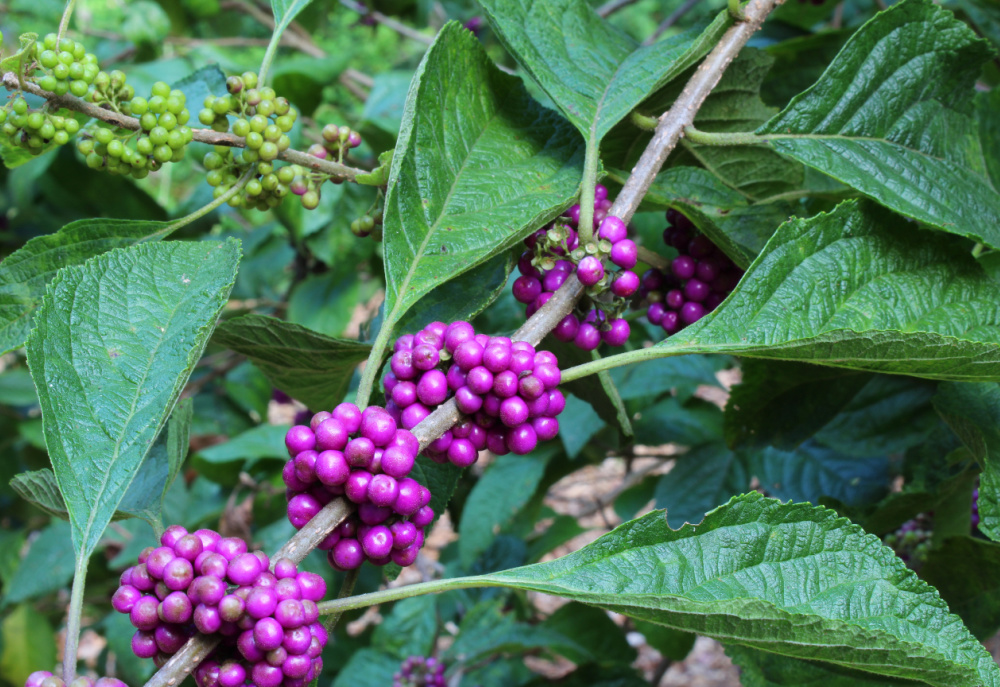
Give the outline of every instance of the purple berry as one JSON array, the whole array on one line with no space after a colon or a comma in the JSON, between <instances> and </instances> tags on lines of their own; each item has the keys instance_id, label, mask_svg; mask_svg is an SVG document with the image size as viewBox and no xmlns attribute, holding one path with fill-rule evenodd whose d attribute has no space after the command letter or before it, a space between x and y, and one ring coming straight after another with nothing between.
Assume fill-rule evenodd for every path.
<instances>
[{"instance_id":1,"label":"purple berry","mask_svg":"<svg viewBox=\"0 0 1000 687\"><path fill-rule=\"evenodd\" d=\"M516 427L526 422L529 414L529 410L526 401L519 396L515 396L505 399L501 404L500 413L500 418L504 425L508 427Z\"/></svg>"},{"instance_id":2,"label":"purple berry","mask_svg":"<svg viewBox=\"0 0 1000 687\"><path fill-rule=\"evenodd\" d=\"M159 650L153 632L148 632L138 631L132 636L131 645L134 654L140 658L152 658L157 655ZM26 687L31 683L31 678L29 677ZM32 676L36 675L38 673L33 673Z\"/></svg>"},{"instance_id":3,"label":"purple berry","mask_svg":"<svg viewBox=\"0 0 1000 687\"><path fill-rule=\"evenodd\" d=\"M398 495L398 482L392 477L385 474L380 474L373 477L369 485L368 492L368 500L373 504L380 507L387 507L393 505Z\"/></svg>"},{"instance_id":4,"label":"purple berry","mask_svg":"<svg viewBox=\"0 0 1000 687\"><path fill-rule=\"evenodd\" d=\"M611 346L622 346L627 342L630 334L630 327L628 321L622 319L618 319L611 322L611 328L602 332L602 338L604 342Z\"/></svg>"},{"instance_id":5,"label":"purple berry","mask_svg":"<svg viewBox=\"0 0 1000 687\"><path fill-rule=\"evenodd\" d=\"M396 423L385 410L376 406L371 406L363 412L360 433L378 447L384 447L392 440L397 428Z\"/></svg>"},{"instance_id":6,"label":"purple berry","mask_svg":"<svg viewBox=\"0 0 1000 687\"><path fill-rule=\"evenodd\" d=\"M355 503L364 503L367 499L367 494L370 483L372 479L372 474L364 470L355 470L351 474L346 483L345 488L345 494L349 500Z\"/></svg>"},{"instance_id":7,"label":"purple berry","mask_svg":"<svg viewBox=\"0 0 1000 687\"><path fill-rule=\"evenodd\" d=\"M577 317L573 314L569 314L558 323L552 332L556 339L563 342L569 342L574 340L578 333L580 328L580 323Z\"/></svg>"},{"instance_id":8,"label":"purple berry","mask_svg":"<svg viewBox=\"0 0 1000 687\"><path fill-rule=\"evenodd\" d=\"M193 622L198 631L204 634L212 634L219 631L222 621L217 608L203 604L199 604L195 609L193 613Z\"/></svg>"},{"instance_id":9,"label":"purple berry","mask_svg":"<svg viewBox=\"0 0 1000 687\"><path fill-rule=\"evenodd\" d=\"M708 284L695 278L688 280L684 287L684 295L687 300L700 302L705 300L710 293L710 288Z\"/></svg>"},{"instance_id":10,"label":"purple berry","mask_svg":"<svg viewBox=\"0 0 1000 687\"><path fill-rule=\"evenodd\" d=\"M509 370L505 370L494 376L493 393L502 399L512 397L517 393L518 387L518 378L516 374Z\"/></svg>"},{"instance_id":11,"label":"purple berry","mask_svg":"<svg viewBox=\"0 0 1000 687\"><path fill-rule=\"evenodd\" d=\"M511 452L521 456L530 453L536 448L538 439L534 429L530 424L526 423L508 430L507 445Z\"/></svg>"},{"instance_id":12,"label":"purple berry","mask_svg":"<svg viewBox=\"0 0 1000 687\"><path fill-rule=\"evenodd\" d=\"M252 585L262 571L261 561L254 555L249 553L238 556L229 562L227 569L227 577L233 583L242 586Z\"/></svg>"},{"instance_id":13,"label":"purple berry","mask_svg":"<svg viewBox=\"0 0 1000 687\"><path fill-rule=\"evenodd\" d=\"M713 254L716 249L713 243L706 236L700 235L692 239L689 244L687 250L688 254L694 258L699 259L707 257Z\"/></svg>"},{"instance_id":14,"label":"purple berry","mask_svg":"<svg viewBox=\"0 0 1000 687\"><path fill-rule=\"evenodd\" d=\"M290 522L299 530L307 523L322 509L322 506L316 498L310 494L298 494L288 501L288 505L287 514Z\"/></svg>"},{"instance_id":15,"label":"purple berry","mask_svg":"<svg viewBox=\"0 0 1000 687\"><path fill-rule=\"evenodd\" d=\"M290 428L286 434L285 443L290 456L292 457L305 450L309 450L314 448L316 444L316 439L315 435L310 427L302 425L297 425Z\"/></svg>"},{"instance_id":16,"label":"purple berry","mask_svg":"<svg viewBox=\"0 0 1000 687\"><path fill-rule=\"evenodd\" d=\"M531 425L535 433L538 440L543 441L547 441L553 439L558 435L559 429L559 423L557 419L552 417L538 417L531 420Z\"/></svg>"},{"instance_id":17,"label":"purple berry","mask_svg":"<svg viewBox=\"0 0 1000 687\"><path fill-rule=\"evenodd\" d=\"M453 464L462 468L468 467L475 463L478 458L478 453L472 442L468 439L454 439L449 448L447 454L448 460Z\"/></svg>"},{"instance_id":18,"label":"purple berry","mask_svg":"<svg viewBox=\"0 0 1000 687\"><path fill-rule=\"evenodd\" d=\"M600 345L600 333L596 327L588 322L581 324L578 332L574 340L574 344L582 350L587 351L595 350ZM511 450L514 451L513 447Z\"/></svg>"},{"instance_id":19,"label":"purple berry","mask_svg":"<svg viewBox=\"0 0 1000 687\"><path fill-rule=\"evenodd\" d=\"M514 298L521 303L526 304L533 302L542 292L542 283L536 278L532 276L521 276L514 281L512 288Z\"/></svg>"},{"instance_id":20,"label":"purple berry","mask_svg":"<svg viewBox=\"0 0 1000 687\"><path fill-rule=\"evenodd\" d=\"M284 675L281 668L265 663L256 663L253 667L251 673L251 680L256 687L279 687L284 679ZM256 637L256 627L255 629L255 639Z\"/></svg>"},{"instance_id":21,"label":"purple berry","mask_svg":"<svg viewBox=\"0 0 1000 687\"><path fill-rule=\"evenodd\" d=\"M352 403L345 402L338 405L332 412L333 417L339 420L349 435L355 433L359 430L361 422L361 412L359 408Z\"/></svg>"},{"instance_id":22,"label":"purple berry","mask_svg":"<svg viewBox=\"0 0 1000 687\"><path fill-rule=\"evenodd\" d=\"M673 260L671 264L671 269L673 273L678 279L685 280L692 278L696 270L696 263L694 259L687 255L681 255Z\"/></svg>"},{"instance_id":23,"label":"purple berry","mask_svg":"<svg viewBox=\"0 0 1000 687\"><path fill-rule=\"evenodd\" d=\"M112 605L114 609L120 613L130 613L135 604L142 597L142 593L138 590L130 585L126 585L118 588L115 592L112 598Z\"/></svg>"},{"instance_id":24,"label":"purple berry","mask_svg":"<svg viewBox=\"0 0 1000 687\"><path fill-rule=\"evenodd\" d=\"M600 260L594 256L586 256L580 261L577 272L577 276L584 285L589 286L593 286L602 280L605 273L604 267Z\"/></svg>"},{"instance_id":25,"label":"purple berry","mask_svg":"<svg viewBox=\"0 0 1000 687\"><path fill-rule=\"evenodd\" d=\"M433 520L435 515L432 509L428 506L423 506L418 511L411 519L411 521L419 530L429 525Z\"/></svg>"},{"instance_id":26,"label":"purple berry","mask_svg":"<svg viewBox=\"0 0 1000 687\"><path fill-rule=\"evenodd\" d=\"M179 539L174 545L174 553L178 556L193 562L206 549L200 537L194 534L189 534Z\"/></svg>"},{"instance_id":27,"label":"purple berry","mask_svg":"<svg viewBox=\"0 0 1000 687\"><path fill-rule=\"evenodd\" d=\"M316 476L321 483L328 486L340 486L346 482L350 474L351 468L344 454L338 450L328 450L320 453L317 457L315 467Z\"/></svg>"},{"instance_id":28,"label":"purple berry","mask_svg":"<svg viewBox=\"0 0 1000 687\"><path fill-rule=\"evenodd\" d=\"M264 617L257 621L253 629L253 637L255 645L261 651L268 652L280 647L284 637L284 629L276 619L271 617Z\"/></svg>"},{"instance_id":29,"label":"purple berry","mask_svg":"<svg viewBox=\"0 0 1000 687\"><path fill-rule=\"evenodd\" d=\"M419 402L411 405L404 410L401 416L401 423L404 429L411 429L415 427L427 417L432 412L425 406Z\"/></svg>"},{"instance_id":30,"label":"purple berry","mask_svg":"<svg viewBox=\"0 0 1000 687\"><path fill-rule=\"evenodd\" d=\"M175 558L168 563L164 569L163 581L171 591L186 590L191 584L194 578L193 564L185 558Z\"/></svg>"},{"instance_id":31,"label":"purple berry","mask_svg":"<svg viewBox=\"0 0 1000 687\"><path fill-rule=\"evenodd\" d=\"M474 338L475 334L474 328L470 323L463 321L458 321L449 324L444 333L444 344L445 348L449 353L453 353L460 344L465 342Z\"/></svg>"},{"instance_id":32,"label":"purple berry","mask_svg":"<svg viewBox=\"0 0 1000 687\"><path fill-rule=\"evenodd\" d=\"M677 311L667 311L664 315L660 323L661 326L668 335L675 333L681 328L680 316Z\"/></svg>"},{"instance_id":33,"label":"purple berry","mask_svg":"<svg viewBox=\"0 0 1000 687\"><path fill-rule=\"evenodd\" d=\"M636 265L637 261L638 250L636 245L631 239L624 239L613 246L609 257L614 264L624 269L630 269Z\"/></svg>"},{"instance_id":34,"label":"purple berry","mask_svg":"<svg viewBox=\"0 0 1000 687\"><path fill-rule=\"evenodd\" d=\"M614 295L621 298L626 298L630 297L636 292L639 287L639 277L633 272L629 270L625 270L618 274L612 284L611 290Z\"/></svg>"},{"instance_id":35,"label":"purple berry","mask_svg":"<svg viewBox=\"0 0 1000 687\"><path fill-rule=\"evenodd\" d=\"M321 451L326 450L343 450L348 440L348 432L342 423L333 417L329 417L317 425L315 432L317 450Z\"/></svg>"},{"instance_id":36,"label":"purple berry","mask_svg":"<svg viewBox=\"0 0 1000 687\"><path fill-rule=\"evenodd\" d=\"M685 324L692 324L702 318L706 313L704 308L701 303L695 302L686 302L680 312L680 319Z\"/></svg>"},{"instance_id":37,"label":"purple berry","mask_svg":"<svg viewBox=\"0 0 1000 687\"><path fill-rule=\"evenodd\" d=\"M389 555L392 549L393 538L389 528L382 525L378 525L371 528L361 539L361 544L365 554L370 558L383 558Z\"/></svg>"},{"instance_id":38,"label":"purple berry","mask_svg":"<svg viewBox=\"0 0 1000 687\"><path fill-rule=\"evenodd\" d=\"M158 615L163 622L181 624L189 622L192 616L193 610L192 601L185 592L177 591L168 595L160 604L158 610Z\"/></svg>"},{"instance_id":39,"label":"purple berry","mask_svg":"<svg viewBox=\"0 0 1000 687\"><path fill-rule=\"evenodd\" d=\"M301 602L295 599L285 599L279 602L274 614L274 617L284 629L294 629L300 627L305 623L304 612ZM280 640L284 642L284 631Z\"/></svg>"},{"instance_id":40,"label":"purple berry","mask_svg":"<svg viewBox=\"0 0 1000 687\"><path fill-rule=\"evenodd\" d=\"M429 406L436 406L442 404L447 399L448 393L448 383L445 374L439 370L428 370L421 378L416 387L416 394L422 404Z\"/></svg>"},{"instance_id":41,"label":"purple berry","mask_svg":"<svg viewBox=\"0 0 1000 687\"><path fill-rule=\"evenodd\" d=\"M216 545L216 552L222 556L227 561L231 560L240 554L248 552L246 542L241 539L234 537L227 537L219 540Z\"/></svg>"},{"instance_id":42,"label":"purple berry","mask_svg":"<svg viewBox=\"0 0 1000 687\"><path fill-rule=\"evenodd\" d=\"M613 244L623 240L627 237L627 228L624 222L619 218L609 214L600 224L598 234L599 238L607 240Z\"/></svg>"},{"instance_id":43,"label":"purple berry","mask_svg":"<svg viewBox=\"0 0 1000 687\"><path fill-rule=\"evenodd\" d=\"M374 455L375 449L375 444L370 438L364 436L353 439L349 441L344 452L345 457L348 463L354 467L367 468L370 464Z\"/></svg>"},{"instance_id":44,"label":"purple berry","mask_svg":"<svg viewBox=\"0 0 1000 687\"><path fill-rule=\"evenodd\" d=\"M405 516L409 516L416 512L421 507L420 492L420 485L414 480L407 478L400 481L398 486L399 488L396 501L393 506L394 510L401 515Z\"/></svg>"}]
</instances>

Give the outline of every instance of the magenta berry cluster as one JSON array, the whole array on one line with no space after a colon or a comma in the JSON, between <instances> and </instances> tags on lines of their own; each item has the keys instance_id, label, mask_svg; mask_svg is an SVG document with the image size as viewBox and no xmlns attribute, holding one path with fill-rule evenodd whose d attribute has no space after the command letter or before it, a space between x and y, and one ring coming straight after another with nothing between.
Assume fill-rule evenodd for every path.
<instances>
[{"instance_id":1,"label":"magenta berry cluster","mask_svg":"<svg viewBox=\"0 0 1000 687\"><path fill-rule=\"evenodd\" d=\"M394 674L392 687L448 687L444 676L445 665L433 657L411 656L403 661L398 672Z\"/></svg>"},{"instance_id":2,"label":"magenta berry cluster","mask_svg":"<svg viewBox=\"0 0 1000 687\"><path fill-rule=\"evenodd\" d=\"M65 681L61 678L49 671L41 670L33 672L29 675L25 683L25 687L66 687ZM128 687L124 682L118 679L110 677L101 677L96 679L86 676L80 676L69 683L70 687Z\"/></svg>"},{"instance_id":3,"label":"magenta berry cluster","mask_svg":"<svg viewBox=\"0 0 1000 687\"><path fill-rule=\"evenodd\" d=\"M499 456L512 452L522 456L534 450L538 442L553 439L559 431L558 416L565 407L565 398L557 388L562 378L556 356L549 351L537 351L531 343L476 333L471 323L461 321L448 324L433 322L416 334L399 336L384 382L388 411L397 415L405 428L415 426L435 408L453 396L460 411L470 418L456 425L426 447L424 455L439 463L448 462L467 468L476 462L480 451L487 449Z\"/></svg>"},{"instance_id":4,"label":"magenta berry cluster","mask_svg":"<svg viewBox=\"0 0 1000 687\"><path fill-rule=\"evenodd\" d=\"M271 573L269 557L261 551L249 552L243 539L222 537L215 531L204 529L191 533L176 524L166 529L157 548L149 547L140 554L138 564L124 571L111 602L116 611L127 615L137 631L132 640L132 650L139 658L152 658L160 666L196 633L222 635L223 642L194 672L199 687L303 687L322 670L321 654L328 636L319 620L318 602L326 595L326 582L317 574L301 571L288 559L277 560Z\"/></svg>"},{"instance_id":5,"label":"magenta berry cluster","mask_svg":"<svg viewBox=\"0 0 1000 687\"><path fill-rule=\"evenodd\" d=\"M521 276L513 282L513 296L527 307L525 314L529 317L542 307L574 272L587 289L586 297L577 304L578 312L570 313L553 329L553 336L564 342L571 342L582 350L594 350L603 342L611 346L622 346L631 335L628 321L620 317L631 297L639 288L640 280L632 270L638 262L638 248L634 241L628 238L628 228L620 218L606 214L611 205L604 187L598 186L595 195L595 223L599 227L594 242L580 247L576 227L579 220L579 204L571 207L566 216L537 231L525 240L526 249L517 264ZM613 274L606 268L605 259L620 269Z\"/></svg>"},{"instance_id":6,"label":"magenta berry cluster","mask_svg":"<svg viewBox=\"0 0 1000 687\"><path fill-rule=\"evenodd\" d=\"M652 268L643 275L640 293L648 306L646 315L650 323L661 326L668 336L699 320L718 306L735 287L743 275L742 271L704 235L695 235L694 226L687 217L672 209L665 214L669 224L663 234L663 241L680 253L671 263L669 273Z\"/></svg>"},{"instance_id":7,"label":"magenta berry cluster","mask_svg":"<svg viewBox=\"0 0 1000 687\"><path fill-rule=\"evenodd\" d=\"M322 141L309 147L308 154L321 159L335 159L342 162L346 152L360 146L362 142L361 135L347 126L338 126L334 124L326 124L321 131Z\"/></svg>"},{"instance_id":8,"label":"magenta berry cluster","mask_svg":"<svg viewBox=\"0 0 1000 687\"><path fill-rule=\"evenodd\" d=\"M399 427L396 418L384 408L371 406L362 411L354 404L342 403L330 412L322 411L313 415L308 425L294 425L286 435L286 446L291 457L283 469L289 521L300 530L330 501L341 496L358 505L358 509L322 541L318 548L327 551L330 564L338 570L356 569L366 560L378 566L393 562L406 567L414 562L424 539L424 530L434 519L430 491L409 476L419 450L419 442L408 429Z\"/></svg>"},{"instance_id":9,"label":"magenta berry cluster","mask_svg":"<svg viewBox=\"0 0 1000 687\"><path fill-rule=\"evenodd\" d=\"M160 666L196 633L222 635L223 643L194 671L199 687L303 687L323 669L320 657L327 640L316 603L326 597L326 582L317 574L301 571L287 557L275 562L273 572L269 571L270 561L263 551L249 552L243 539L224 537L209 529L190 533L179 525L170 525L160 538L160 547L143 549L138 564L124 571L111 603L116 611L127 614L136 631L132 638L132 651L140 658L152 658Z\"/></svg>"}]
</instances>

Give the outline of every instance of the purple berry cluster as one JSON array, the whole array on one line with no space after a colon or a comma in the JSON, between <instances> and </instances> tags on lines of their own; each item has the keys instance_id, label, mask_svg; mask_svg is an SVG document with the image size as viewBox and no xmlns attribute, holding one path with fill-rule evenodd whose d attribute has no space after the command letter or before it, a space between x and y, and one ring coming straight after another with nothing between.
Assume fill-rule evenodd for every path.
<instances>
[{"instance_id":1,"label":"purple berry cluster","mask_svg":"<svg viewBox=\"0 0 1000 687\"><path fill-rule=\"evenodd\" d=\"M289 521L300 530L330 501L342 495L359 506L355 514L336 528L318 546L327 551L330 564L340 571L358 568L366 559L377 566L394 562L405 567L414 562L424 539L424 530L434 519L430 491L409 476L419 450L419 442L408 429L398 427L397 418L381 407L371 406L362 411L354 404L342 403L330 412L322 411L312 416L309 425L294 425L286 435L286 446L291 457L283 469Z\"/></svg>"},{"instance_id":2,"label":"purple berry cluster","mask_svg":"<svg viewBox=\"0 0 1000 687\"><path fill-rule=\"evenodd\" d=\"M679 254L671 263L669 274L653 268L643 275L640 293L648 304L647 317L650 323L661 326L668 336L699 320L717 307L736 286L744 273L704 235L694 235L694 226L687 217L672 209L665 214L669 225L664 231L663 239L666 244L677 249Z\"/></svg>"},{"instance_id":3,"label":"purple berry cluster","mask_svg":"<svg viewBox=\"0 0 1000 687\"><path fill-rule=\"evenodd\" d=\"M898 557L909 567L913 569L919 569L926 560L931 546L931 540L933 533L933 527L930 515L921 513L916 517L906 522L897 530L883 537L883 543L893 549Z\"/></svg>"},{"instance_id":4,"label":"purple berry cluster","mask_svg":"<svg viewBox=\"0 0 1000 687\"><path fill-rule=\"evenodd\" d=\"M31 673L28 677L25 683L25 687L66 687L65 681L51 672L42 670ZM103 677L95 679L85 676L80 676L69 683L70 687L128 687L124 682L118 679L109 677Z\"/></svg>"},{"instance_id":5,"label":"purple berry cluster","mask_svg":"<svg viewBox=\"0 0 1000 687\"><path fill-rule=\"evenodd\" d=\"M271 573L269 557L261 551L249 552L244 540L224 537L206 528L192 533L177 525L166 528L158 548L149 547L140 554L138 564L124 571L111 602L116 611L127 615L137 631L132 640L132 650L139 658L152 658L160 666L196 633L223 635L223 643L194 671L198 687L303 687L322 670L321 654L327 640L316 603L326 595L326 583L318 574L297 571L297 566L288 559L277 560Z\"/></svg>"},{"instance_id":6,"label":"purple berry cluster","mask_svg":"<svg viewBox=\"0 0 1000 687\"><path fill-rule=\"evenodd\" d=\"M513 295L518 301L527 305L526 314L530 318L574 272L587 289L587 297L580 301L577 313L570 313L553 329L553 335L561 341L573 343L582 350L594 350L603 342L611 346L621 346L629 339L630 329L628 322L620 317L629 299L639 288L640 280L632 270L638 262L638 247L628 236L628 228L620 218L606 214L611 205L606 188L598 185L595 197L595 223L598 227L596 242L580 247L576 229L579 219L579 205L574 205L565 216L549 226L540 229L525 240L526 249L517 264L521 276L513 282ZM620 269L614 274L606 269L604 258Z\"/></svg>"},{"instance_id":7,"label":"purple berry cluster","mask_svg":"<svg viewBox=\"0 0 1000 687\"><path fill-rule=\"evenodd\" d=\"M444 676L445 665L433 657L410 656L402 663L398 672L394 674L392 687L446 687L447 683Z\"/></svg>"},{"instance_id":8,"label":"purple berry cluster","mask_svg":"<svg viewBox=\"0 0 1000 687\"><path fill-rule=\"evenodd\" d=\"M460 411L470 417L431 443L423 454L438 463L447 462L467 468L476 462L480 451L487 449L499 456L512 452L522 456L534 450L538 442L555 438L559 429L557 417L565 407L565 398L557 388L562 378L556 356L549 351L537 351L530 343L478 334L469 322L459 321L449 325L433 322L416 334L399 336L384 382L388 411L396 415L404 427L413 427L453 395Z\"/></svg>"}]
</instances>

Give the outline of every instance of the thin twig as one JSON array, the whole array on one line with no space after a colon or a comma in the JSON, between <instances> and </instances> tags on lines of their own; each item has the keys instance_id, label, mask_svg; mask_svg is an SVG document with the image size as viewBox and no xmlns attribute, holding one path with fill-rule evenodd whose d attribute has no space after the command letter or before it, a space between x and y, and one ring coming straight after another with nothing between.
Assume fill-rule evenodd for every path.
<instances>
[{"instance_id":1,"label":"thin twig","mask_svg":"<svg viewBox=\"0 0 1000 687\"><path fill-rule=\"evenodd\" d=\"M294 22L289 31L285 31L281 38L281 43L294 48L308 55L318 58L326 57L326 53L312 41L308 34L300 30L295 30ZM236 10L246 13L271 31L275 29L275 23L272 15L251 3L234 0L228 0L220 4L222 8Z\"/></svg>"},{"instance_id":2,"label":"thin twig","mask_svg":"<svg viewBox=\"0 0 1000 687\"><path fill-rule=\"evenodd\" d=\"M71 95L58 96L53 93L43 90L33 83L25 82L23 90L44 98L55 107L76 111L127 130L136 131L141 128L138 119L108 110ZM339 180L353 181L358 174L365 174L365 170L354 168L329 160L324 160L294 149L288 149L278 154L280 159L329 175ZM205 128L192 128L193 140L213 145L245 148L245 139L230 133L221 133ZM19 90L17 75L13 72L2 73L2 85L9 91Z\"/></svg>"},{"instance_id":3,"label":"thin twig","mask_svg":"<svg viewBox=\"0 0 1000 687\"><path fill-rule=\"evenodd\" d=\"M652 679L650 683L652 687L658 687L668 671L673 662L670 658L663 657L656 668Z\"/></svg>"},{"instance_id":4,"label":"thin twig","mask_svg":"<svg viewBox=\"0 0 1000 687\"><path fill-rule=\"evenodd\" d=\"M681 18L698 3L698 0L687 0L660 23L652 35L643 42L643 45L650 45L655 42L658 38Z\"/></svg>"},{"instance_id":5,"label":"thin twig","mask_svg":"<svg viewBox=\"0 0 1000 687\"><path fill-rule=\"evenodd\" d=\"M638 0L610 0L596 10L597 14L603 18L605 18L617 11L635 3Z\"/></svg>"},{"instance_id":6,"label":"thin twig","mask_svg":"<svg viewBox=\"0 0 1000 687\"><path fill-rule=\"evenodd\" d=\"M668 112L662 116L653 137L626 182L609 213L628 223L672 150L676 147L685 127L693 123L695 115L711 91L718 83L725 70L771 11L785 0L752 0L744 9L746 21L731 26L698 68Z\"/></svg>"},{"instance_id":7,"label":"thin twig","mask_svg":"<svg viewBox=\"0 0 1000 687\"><path fill-rule=\"evenodd\" d=\"M621 191L610 212L627 222L631 218L669 153L676 146L684 127L692 122L695 113L735 56L771 10L783 0L752 0L746 9L747 21L731 28L705 60L673 106L663 117L655 135ZM513 338L538 344L572 308L584 291L584 287L574 275L569 278L547 303L538 310L515 334ZM349 515L354 507L343 499L336 499L325 507L271 559L276 560L283 556L299 562L336 526ZM157 672L145 687L174 687L202 661L218 640L198 635L190 641ZM453 400L449 400L413 429L422 449L462 419Z\"/></svg>"},{"instance_id":8,"label":"thin twig","mask_svg":"<svg viewBox=\"0 0 1000 687\"><path fill-rule=\"evenodd\" d=\"M433 43L434 38L426 35L392 18L387 16L376 10L372 10L360 3L353 0L340 0L341 4L363 16L368 17L407 38L429 45Z\"/></svg>"}]
</instances>

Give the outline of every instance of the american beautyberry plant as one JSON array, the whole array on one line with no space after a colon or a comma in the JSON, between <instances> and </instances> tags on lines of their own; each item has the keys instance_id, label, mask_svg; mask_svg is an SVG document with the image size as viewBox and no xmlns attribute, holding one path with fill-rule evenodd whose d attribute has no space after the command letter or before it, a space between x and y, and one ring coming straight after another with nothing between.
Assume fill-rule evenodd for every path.
<instances>
[{"instance_id":1,"label":"american beautyberry plant","mask_svg":"<svg viewBox=\"0 0 1000 687\"><path fill-rule=\"evenodd\" d=\"M43 3L11 3L0 17L0 185L0 417L8 487L0 500L0 680L12 687L176 687L190 675L199 687L644 685L724 651L731 684L1000 686L1000 669L985 644L1000 628L1000 297L1000 13L984 1L604 3L569 0L462 0L446 3L271 0L270 6L202 0L105 4L71 0L60 14Z\"/></svg>"}]
</instances>

